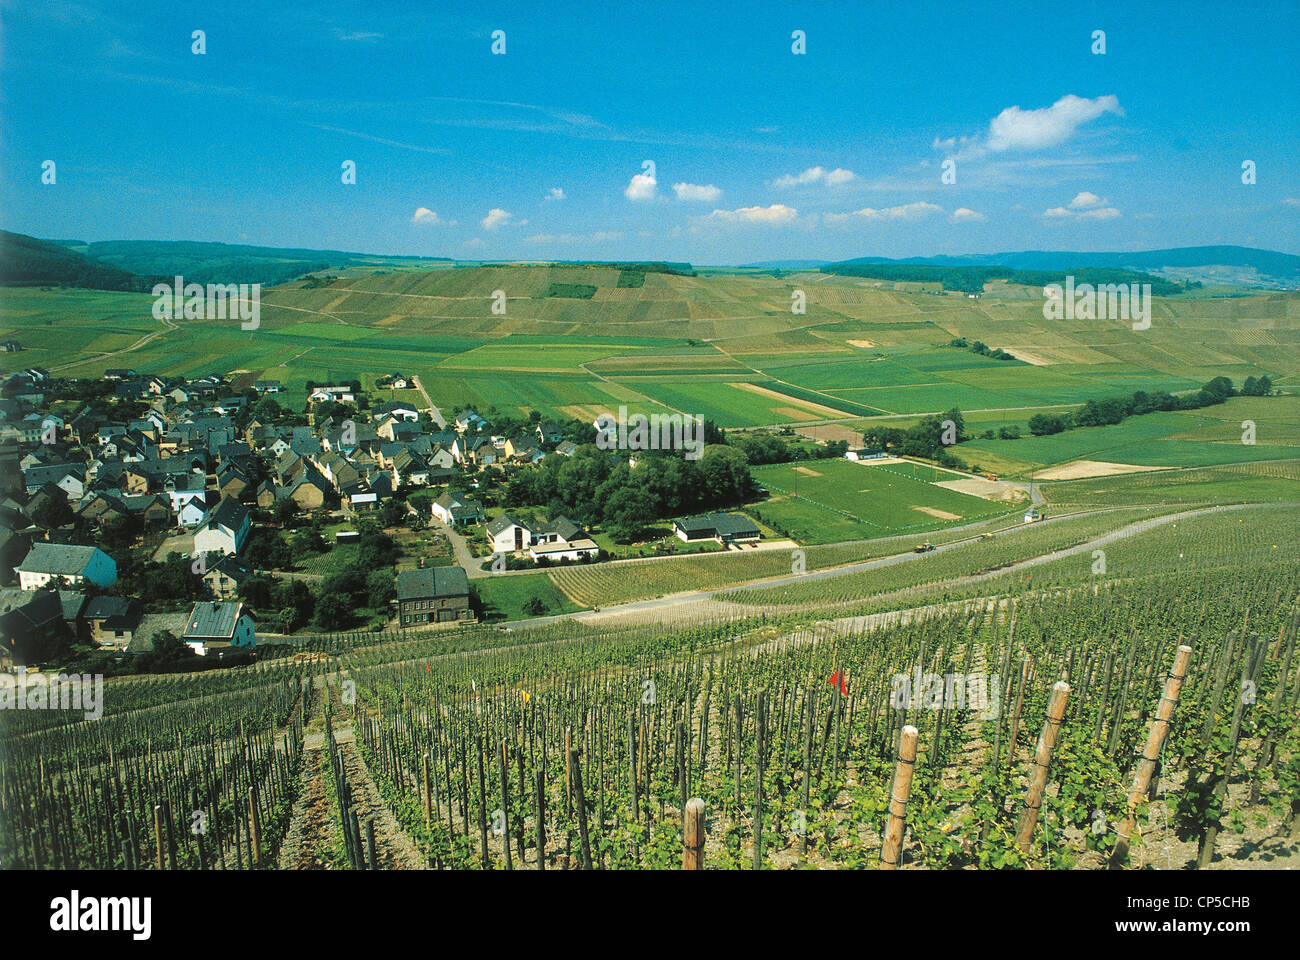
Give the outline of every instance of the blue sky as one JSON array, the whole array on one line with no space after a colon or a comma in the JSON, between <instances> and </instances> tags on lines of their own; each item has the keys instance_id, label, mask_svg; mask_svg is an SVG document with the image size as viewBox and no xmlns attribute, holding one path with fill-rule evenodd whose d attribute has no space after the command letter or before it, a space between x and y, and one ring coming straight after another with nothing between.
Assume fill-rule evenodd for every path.
<instances>
[{"instance_id":1,"label":"blue sky","mask_svg":"<svg viewBox=\"0 0 1300 960\"><path fill-rule=\"evenodd\" d=\"M504 5L394 2L289 4L33 2L0 1L0 227L48 238L209 240L477 259L663 259L710 263L1051 249L1106 250L1231 243L1300 253L1300 4L1296 3L816 3L678 4L548 4L546 13ZM40 183L44 160L56 162L56 184ZM193 30L205 30L206 54L191 53ZM340 182L345 160L356 162L356 185ZM505 55L491 54L494 30L505 31ZM1241 183L1245 159L1256 163L1256 184ZM1105 30L1106 54L1091 53L1095 30ZM941 183L944 160L955 161L955 184ZM794 30L805 32L806 54L792 53Z\"/></svg>"}]
</instances>

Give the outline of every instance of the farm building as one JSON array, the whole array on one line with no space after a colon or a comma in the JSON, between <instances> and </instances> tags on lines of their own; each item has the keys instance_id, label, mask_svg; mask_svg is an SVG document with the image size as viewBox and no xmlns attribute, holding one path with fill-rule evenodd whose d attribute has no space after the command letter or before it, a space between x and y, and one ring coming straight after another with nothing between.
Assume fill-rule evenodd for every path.
<instances>
[{"instance_id":1,"label":"farm building","mask_svg":"<svg viewBox=\"0 0 1300 960\"><path fill-rule=\"evenodd\" d=\"M749 518L737 513L711 513L674 521L674 532L682 541L689 542L711 539L723 544L758 540L761 536L759 529Z\"/></svg>"},{"instance_id":2,"label":"farm building","mask_svg":"<svg viewBox=\"0 0 1300 960\"><path fill-rule=\"evenodd\" d=\"M253 614L244 604L237 601L202 601L194 604L181 639L198 655L206 656L211 649L220 652L232 647L251 649L255 647L255 624Z\"/></svg>"},{"instance_id":3,"label":"farm building","mask_svg":"<svg viewBox=\"0 0 1300 960\"><path fill-rule=\"evenodd\" d=\"M844 455L844 459L857 462L868 460L885 458L887 455L884 450L877 448L864 448L848 449Z\"/></svg>"},{"instance_id":4,"label":"farm building","mask_svg":"<svg viewBox=\"0 0 1300 960\"><path fill-rule=\"evenodd\" d=\"M404 627L435 622L453 622L471 618L468 580L465 570L456 566L401 571L396 580L400 624Z\"/></svg>"},{"instance_id":5,"label":"farm building","mask_svg":"<svg viewBox=\"0 0 1300 960\"><path fill-rule=\"evenodd\" d=\"M117 580L116 562L107 554L94 546L42 543L35 543L17 570L20 586L24 590L36 590L52 582L57 585L79 586L87 582L105 588Z\"/></svg>"}]
</instances>

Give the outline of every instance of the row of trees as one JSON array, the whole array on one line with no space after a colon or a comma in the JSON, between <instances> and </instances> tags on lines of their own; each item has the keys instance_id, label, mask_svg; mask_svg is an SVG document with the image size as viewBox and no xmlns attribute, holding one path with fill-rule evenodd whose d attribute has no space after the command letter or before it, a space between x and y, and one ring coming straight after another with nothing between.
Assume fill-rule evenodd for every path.
<instances>
[{"instance_id":1,"label":"row of trees","mask_svg":"<svg viewBox=\"0 0 1300 960\"><path fill-rule=\"evenodd\" d=\"M1182 396L1174 396L1165 391L1147 392L1138 390L1129 396L1087 401L1077 412L1064 414L1036 414L1028 420L1028 428L1036 436L1051 435L1078 427L1115 425L1129 417L1164 411L1197 409L1222 403L1238 393L1229 377L1220 376L1211 380L1195 393ZM1272 380L1266 375L1259 378L1249 377L1239 394L1245 396L1268 396L1272 390Z\"/></svg>"},{"instance_id":2,"label":"row of trees","mask_svg":"<svg viewBox=\"0 0 1300 960\"><path fill-rule=\"evenodd\" d=\"M964 419L960 409L954 407L944 413L927 416L914 426L906 429L889 427L882 424L869 426L863 434L865 446L878 448L896 456L905 456L932 459L941 465L961 469L965 469L965 464L950 452L952 447L966 439Z\"/></svg>"},{"instance_id":3,"label":"row of trees","mask_svg":"<svg viewBox=\"0 0 1300 960\"><path fill-rule=\"evenodd\" d=\"M639 455L634 469L620 458L591 444L579 447L572 457L550 456L533 469L518 472L507 485L504 500L506 506L545 505L551 513L565 513L579 523L601 524L619 542L635 541L655 519L736 504L747 495L752 485L748 461L743 451L723 444L706 445L698 461L680 455L649 451Z\"/></svg>"}]
</instances>

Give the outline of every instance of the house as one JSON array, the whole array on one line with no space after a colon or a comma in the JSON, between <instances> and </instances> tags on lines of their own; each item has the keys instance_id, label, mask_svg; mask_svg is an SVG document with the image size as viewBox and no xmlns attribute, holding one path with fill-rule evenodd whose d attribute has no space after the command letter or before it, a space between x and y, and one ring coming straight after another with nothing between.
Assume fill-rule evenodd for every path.
<instances>
[{"instance_id":1,"label":"house","mask_svg":"<svg viewBox=\"0 0 1300 960\"><path fill-rule=\"evenodd\" d=\"M208 567L202 578L213 596L219 599L233 599L237 596L239 588L255 575L254 567L245 560L231 554L224 556Z\"/></svg>"},{"instance_id":2,"label":"house","mask_svg":"<svg viewBox=\"0 0 1300 960\"><path fill-rule=\"evenodd\" d=\"M547 445L556 444L564 440L562 428L559 424L551 422L539 423L537 426L537 434L540 442Z\"/></svg>"},{"instance_id":3,"label":"house","mask_svg":"<svg viewBox=\"0 0 1300 960\"><path fill-rule=\"evenodd\" d=\"M454 622L471 618L468 580L465 570L457 566L440 567L408 570L399 573L396 584L400 626L404 627L435 622Z\"/></svg>"},{"instance_id":4,"label":"house","mask_svg":"<svg viewBox=\"0 0 1300 960\"><path fill-rule=\"evenodd\" d=\"M279 495L293 500L301 510L306 511L314 510L324 506L326 499L326 484L314 470L309 474L280 488Z\"/></svg>"},{"instance_id":5,"label":"house","mask_svg":"<svg viewBox=\"0 0 1300 960\"><path fill-rule=\"evenodd\" d=\"M207 502L205 497L200 496L186 501L177 513L177 522L180 527L187 529L197 526L207 514Z\"/></svg>"},{"instance_id":6,"label":"house","mask_svg":"<svg viewBox=\"0 0 1300 960\"><path fill-rule=\"evenodd\" d=\"M0 343L0 351L7 352L20 352L23 348L20 342L12 340L7 340Z\"/></svg>"},{"instance_id":7,"label":"house","mask_svg":"<svg viewBox=\"0 0 1300 960\"><path fill-rule=\"evenodd\" d=\"M695 542L700 540L711 539L723 544L735 542L748 542L760 539L761 534L756 524L744 515L735 513L712 513L674 521L674 533L684 542Z\"/></svg>"},{"instance_id":8,"label":"house","mask_svg":"<svg viewBox=\"0 0 1300 960\"><path fill-rule=\"evenodd\" d=\"M507 457L517 460L532 460L540 451L537 442L531 437L509 438L505 444L504 451Z\"/></svg>"},{"instance_id":9,"label":"house","mask_svg":"<svg viewBox=\"0 0 1300 960\"><path fill-rule=\"evenodd\" d=\"M171 513L166 500L161 494L142 494L123 496L121 501L127 512L140 517L146 528L157 528L169 525L171 520Z\"/></svg>"},{"instance_id":10,"label":"house","mask_svg":"<svg viewBox=\"0 0 1300 960\"><path fill-rule=\"evenodd\" d=\"M478 436L459 437L452 443L451 452L455 462L464 465L482 464L495 462L497 453L491 442L490 438Z\"/></svg>"},{"instance_id":11,"label":"house","mask_svg":"<svg viewBox=\"0 0 1300 960\"><path fill-rule=\"evenodd\" d=\"M251 528L251 515L247 507L239 501L224 496L201 520L194 535L194 553L206 553L237 554L246 541Z\"/></svg>"},{"instance_id":12,"label":"house","mask_svg":"<svg viewBox=\"0 0 1300 960\"><path fill-rule=\"evenodd\" d=\"M857 462L868 460L885 458L887 454L882 448L858 448L850 449L845 452L844 459Z\"/></svg>"},{"instance_id":13,"label":"house","mask_svg":"<svg viewBox=\"0 0 1300 960\"><path fill-rule=\"evenodd\" d=\"M65 464L44 465L33 467L24 472L24 483L29 494L34 493L48 483L52 483L63 490L69 500L80 500L85 494L86 489L84 468L75 464Z\"/></svg>"},{"instance_id":14,"label":"house","mask_svg":"<svg viewBox=\"0 0 1300 960\"><path fill-rule=\"evenodd\" d=\"M566 543L586 538L586 534L582 527L563 514L560 514L532 530L532 537L533 543L547 544L554 543Z\"/></svg>"},{"instance_id":15,"label":"house","mask_svg":"<svg viewBox=\"0 0 1300 960\"><path fill-rule=\"evenodd\" d=\"M494 553L509 553L527 548L532 543L532 531L526 526L516 521L507 514L503 514L487 525L486 534Z\"/></svg>"},{"instance_id":16,"label":"house","mask_svg":"<svg viewBox=\"0 0 1300 960\"><path fill-rule=\"evenodd\" d=\"M272 394L281 392L282 388L281 382L277 380L263 380L254 382L253 390L260 395Z\"/></svg>"},{"instance_id":17,"label":"house","mask_svg":"<svg viewBox=\"0 0 1300 960\"><path fill-rule=\"evenodd\" d=\"M333 401L343 403L350 403L356 400L355 393L349 385L318 385L310 392L308 399L309 403L315 404L327 401Z\"/></svg>"},{"instance_id":18,"label":"house","mask_svg":"<svg viewBox=\"0 0 1300 960\"><path fill-rule=\"evenodd\" d=\"M564 440L557 444L554 452L564 456L573 456L577 449L577 444L572 441Z\"/></svg>"},{"instance_id":19,"label":"house","mask_svg":"<svg viewBox=\"0 0 1300 960\"><path fill-rule=\"evenodd\" d=\"M4 523L0 523L0 584L7 585L15 581L15 569L30 550L31 544L30 536L18 529L14 529ZM25 518L16 525L20 526L25 525Z\"/></svg>"},{"instance_id":20,"label":"house","mask_svg":"<svg viewBox=\"0 0 1300 960\"><path fill-rule=\"evenodd\" d=\"M431 510L434 517L451 527L457 527L484 522L485 514L481 503L474 499L457 497L449 491L443 493L433 504Z\"/></svg>"},{"instance_id":21,"label":"house","mask_svg":"<svg viewBox=\"0 0 1300 960\"><path fill-rule=\"evenodd\" d=\"M117 580L116 563L108 554L96 547L84 545L35 543L16 570L19 576L19 587L24 590L36 590L51 583L76 587L88 582L106 588Z\"/></svg>"},{"instance_id":22,"label":"house","mask_svg":"<svg viewBox=\"0 0 1300 960\"><path fill-rule=\"evenodd\" d=\"M231 648L252 650L255 646L255 623L253 614L243 603L236 601L202 601L194 604L181 639L198 655L205 656L211 651L216 651L219 657Z\"/></svg>"},{"instance_id":23,"label":"house","mask_svg":"<svg viewBox=\"0 0 1300 960\"><path fill-rule=\"evenodd\" d=\"M403 401L391 401L379 405L373 409L373 419L379 420L386 416L390 416L398 420L403 420L409 422L417 422L420 414L414 404Z\"/></svg>"},{"instance_id":24,"label":"house","mask_svg":"<svg viewBox=\"0 0 1300 960\"><path fill-rule=\"evenodd\" d=\"M66 626L58 593L53 590L43 590L30 595L8 591L15 596L0 601L0 669L9 670L45 662L57 655L66 645Z\"/></svg>"},{"instance_id":25,"label":"house","mask_svg":"<svg viewBox=\"0 0 1300 960\"><path fill-rule=\"evenodd\" d=\"M423 486L428 485L430 472L428 464L418 455L407 450L398 454L393 458L391 470L394 487L399 487L404 485Z\"/></svg>"},{"instance_id":26,"label":"house","mask_svg":"<svg viewBox=\"0 0 1300 960\"><path fill-rule=\"evenodd\" d=\"M528 551L535 562L568 560L574 561L597 556L601 548L590 539L584 529L566 516L558 515L532 530L532 543Z\"/></svg>"},{"instance_id":27,"label":"house","mask_svg":"<svg viewBox=\"0 0 1300 960\"><path fill-rule=\"evenodd\" d=\"M202 516L205 488L205 478L202 474L184 473L169 475L164 481L163 488L168 497L170 507L181 526L191 526ZM182 514L185 507L197 500L199 512L197 517L190 511L191 520L187 522Z\"/></svg>"},{"instance_id":28,"label":"house","mask_svg":"<svg viewBox=\"0 0 1300 960\"><path fill-rule=\"evenodd\" d=\"M1037 508L1031 508L1024 513L1023 522L1026 524L1037 522L1044 519L1044 515Z\"/></svg>"},{"instance_id":29,"label":"house","mask_svg":"<svg viewBox=\"0 0 1300 960\"><path fill-rule=\"evenodd\" d=\"M98 646L125 649L138 631L143 615L142 605L134 599L102 595L98 595L88 598L77 619L86 633L86 638Z\"/></svg>"},{"instance_id":30,"label":"house","mask_svg":"<svg viewBox=\"0 0 1300 960\"><path fill-rule=\"evenodd\" d=\"M468 409L455 416L455 426L458 432L478 433L487 427L488 421L472 409Z\"/></svg>"},{"instance_id":31,"label":"house","mask_svg":"<svg viewBox=\"0 0 1300 960\"><path fill-rule=\"evenodd\" d=\"M557 541L539 544L535 542L528 550L534 562L558 562L562 560L576 561L599 556L600 548L593 540L583 537L568 541Z\"/></svg>"}]
</instances>

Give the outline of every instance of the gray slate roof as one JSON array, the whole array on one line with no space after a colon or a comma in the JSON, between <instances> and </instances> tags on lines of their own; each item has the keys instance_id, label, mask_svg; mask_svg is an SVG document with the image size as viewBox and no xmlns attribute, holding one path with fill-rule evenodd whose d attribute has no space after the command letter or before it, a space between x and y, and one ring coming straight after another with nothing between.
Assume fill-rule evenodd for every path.
<instances>
[{"instance_id":1,"label":"gray slate roof","mask_svg":"<svg viewBox=\"0 0 1300 960\"><path fill-rule=\"evenodd\" d=\"M24 572L33 572L75 576L83 574L98 548L92 546L42 543L33 544L30 551L18 569Z\"/></svg>"},{"instance_id":2,"label":"gray slate roof","mask_svg":"<svg viewBox=\"0 0 1300 960\"><path fill-rule=\"evenodd\" d=\"M434 597L465 596L469 593L468 580L465 570L457 566L446 566L402 571L397 578L397 594L399 600L424 599Z\"/></svg>"},{"instance_id":3,"label":"gray slate roof","mask_svg":"<svg viewBox=\"0 0 1300 960\"><path fill-rule=\"evenodd\" d=\"M183 636L185 640L215 638L228 640L233 637L239 614L247 612L243 604L237 601L203 601L195 604L186 625Z\"/></svg>"}]
</instances>

